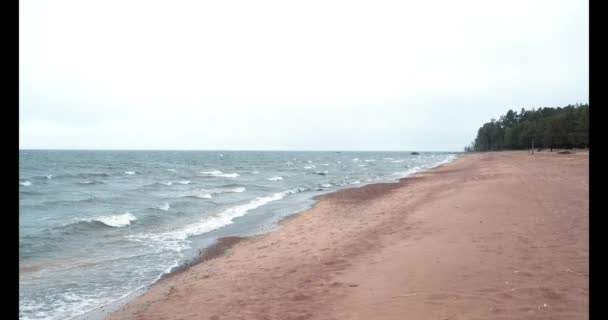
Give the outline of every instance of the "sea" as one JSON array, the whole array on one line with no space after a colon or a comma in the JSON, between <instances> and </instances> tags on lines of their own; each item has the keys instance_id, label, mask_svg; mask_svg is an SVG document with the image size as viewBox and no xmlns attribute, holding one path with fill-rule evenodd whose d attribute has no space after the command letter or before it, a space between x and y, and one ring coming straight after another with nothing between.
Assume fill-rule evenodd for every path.
<instances>
[{"instance_id":1,"label":"sea","mask_svg":"<svg viewBox=\"0 0 608 320\"><path fill-rule=\"evenodd\" d=\"M392 152L214 151L97 151L19 150L19 319L72 319L120 300L152 284L166 274L195 258L220 237L253 235L275 230L282 218L309 208L315 203L312 197L340 189L358 187L372 183L391 182L454 160L458 154L447 152Z\"/></svg>"}]
</instances>

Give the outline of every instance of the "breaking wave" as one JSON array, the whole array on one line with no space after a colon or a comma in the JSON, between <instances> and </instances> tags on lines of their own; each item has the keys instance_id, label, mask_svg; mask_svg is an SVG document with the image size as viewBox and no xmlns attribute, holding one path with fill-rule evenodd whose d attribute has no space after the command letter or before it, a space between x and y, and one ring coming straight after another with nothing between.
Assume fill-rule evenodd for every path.
<instances>
[{"instance_id":1,"label":"breaking wave","mask_svg":"<svg viewBox=\"0 0 608 320\"><path fill-rule=\"evenodd\" d=\"M92 218L84 218L79 221L86 222L99 222L110 227L118 228L127 226L137 219L134 215L129 212L119 215L112 215L100 216Z\"/></svg>"},{"instance_id":2,"label":"breaking wave","mask_svg":"<svg viewBox=\"0 0 608 320\"><path fill-rule=\"evenodd\" d=\"M218 177L220 177L235 178L239 176L241 176L237 173L225 173L219 170L214 170L210 171L202 171L199 173L205 176Z\"/></svg>"},{"instance_id":3,"label":"breaking wave","mask_svg":"<svg viewBox=\"0 0 608 320\"><path fill-rule=\"evenodd\" d=\"M303 189L294 189L256 198L246 203L230 207L216 214L204 218L197 222L185 226L177 230L167 232L158 234L146 234L129 236L129 238L136 239L148 239L164 241L186 240L189 237L203 234L220 228L233 223L234 219L245 215L253 210L269 203L275 201L285 198L286 196L305 190Z\"/></svg>"}]
</instances>

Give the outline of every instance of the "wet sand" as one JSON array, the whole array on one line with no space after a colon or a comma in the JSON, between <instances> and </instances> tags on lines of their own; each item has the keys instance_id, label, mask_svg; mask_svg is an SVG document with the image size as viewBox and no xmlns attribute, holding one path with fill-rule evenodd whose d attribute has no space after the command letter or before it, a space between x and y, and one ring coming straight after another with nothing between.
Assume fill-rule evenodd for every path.
<instances>
[{"instance_id":1,"label":"wet sand","mask_svg":"<svg viewBox=\"0 0 608 320\"><path fill-rule=\"evenodd\" d=\"M466 319L588 319L588 234L588 153L560 154L542 151L531 155L526 152L508 152L468 154L454 162L391 184L376 184L337 192L319 197L319 202L312 208L282 221L280 229L267 234L246 238L230 238L219 243L202 261L164 278L143 294L109 316L110 319Z\"/></svg>"}]
</instances>

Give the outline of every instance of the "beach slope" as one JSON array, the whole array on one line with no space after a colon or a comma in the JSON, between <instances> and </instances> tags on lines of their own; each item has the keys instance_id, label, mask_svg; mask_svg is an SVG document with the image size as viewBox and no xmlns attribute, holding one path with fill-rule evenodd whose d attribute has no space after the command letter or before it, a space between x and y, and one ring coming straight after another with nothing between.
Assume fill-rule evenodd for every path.
<instances>
[{"instance_id":1,"label":"beach slope","mask_svg":"<svg viewBox=\"0 0 608 320\"><path fill-rule=\"evenodd\" d=\"M313 208L284 220L279 230L263 235L243 239L229 238L213 249L212 258L169 276L155 284L145 293L110 315L110 319L458 319L588 319L588 205L588 153L573 154L510 152L465 154L454 162L394 183L369 185L321 196Z\"/></svg>"}]
</instances>

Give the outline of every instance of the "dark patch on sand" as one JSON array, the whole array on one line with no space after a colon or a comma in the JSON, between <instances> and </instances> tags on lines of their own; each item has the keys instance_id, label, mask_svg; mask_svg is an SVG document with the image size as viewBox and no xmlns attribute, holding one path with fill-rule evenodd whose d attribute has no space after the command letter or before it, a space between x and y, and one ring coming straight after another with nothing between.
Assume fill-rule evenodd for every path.
<instances>
[{"instance_id":1,"label":"dark patch on sand","mask_svg":"<svg viewBox=\"0 0 608 320\"><path fill-rule=\"evenodd\" d=\"M169 273L162 275L160 281L171 277L177 274L181 273L198 264L221 256L229 249L236 244L246 238L244 237L231 236L220 238L212 245L205 249L204 252L194 259L191 260L184 264L174 268Z\"/></svg>"},{"instance_id":2,"label":"dark patch on sand","mask_svg":"<svg viewBox=\"0 0 608 320\"><path fill-rule=\"evenodd\" d=\"M424 179L424 177L412 176L413 177L402 178L396 183L383 183L371 184L360 187L344 189L327 194L315 197L316 200L327 200L341 202L363 202L378 198L388 193L404 187L416 181Z\"/></svg>"}]
</instances>

